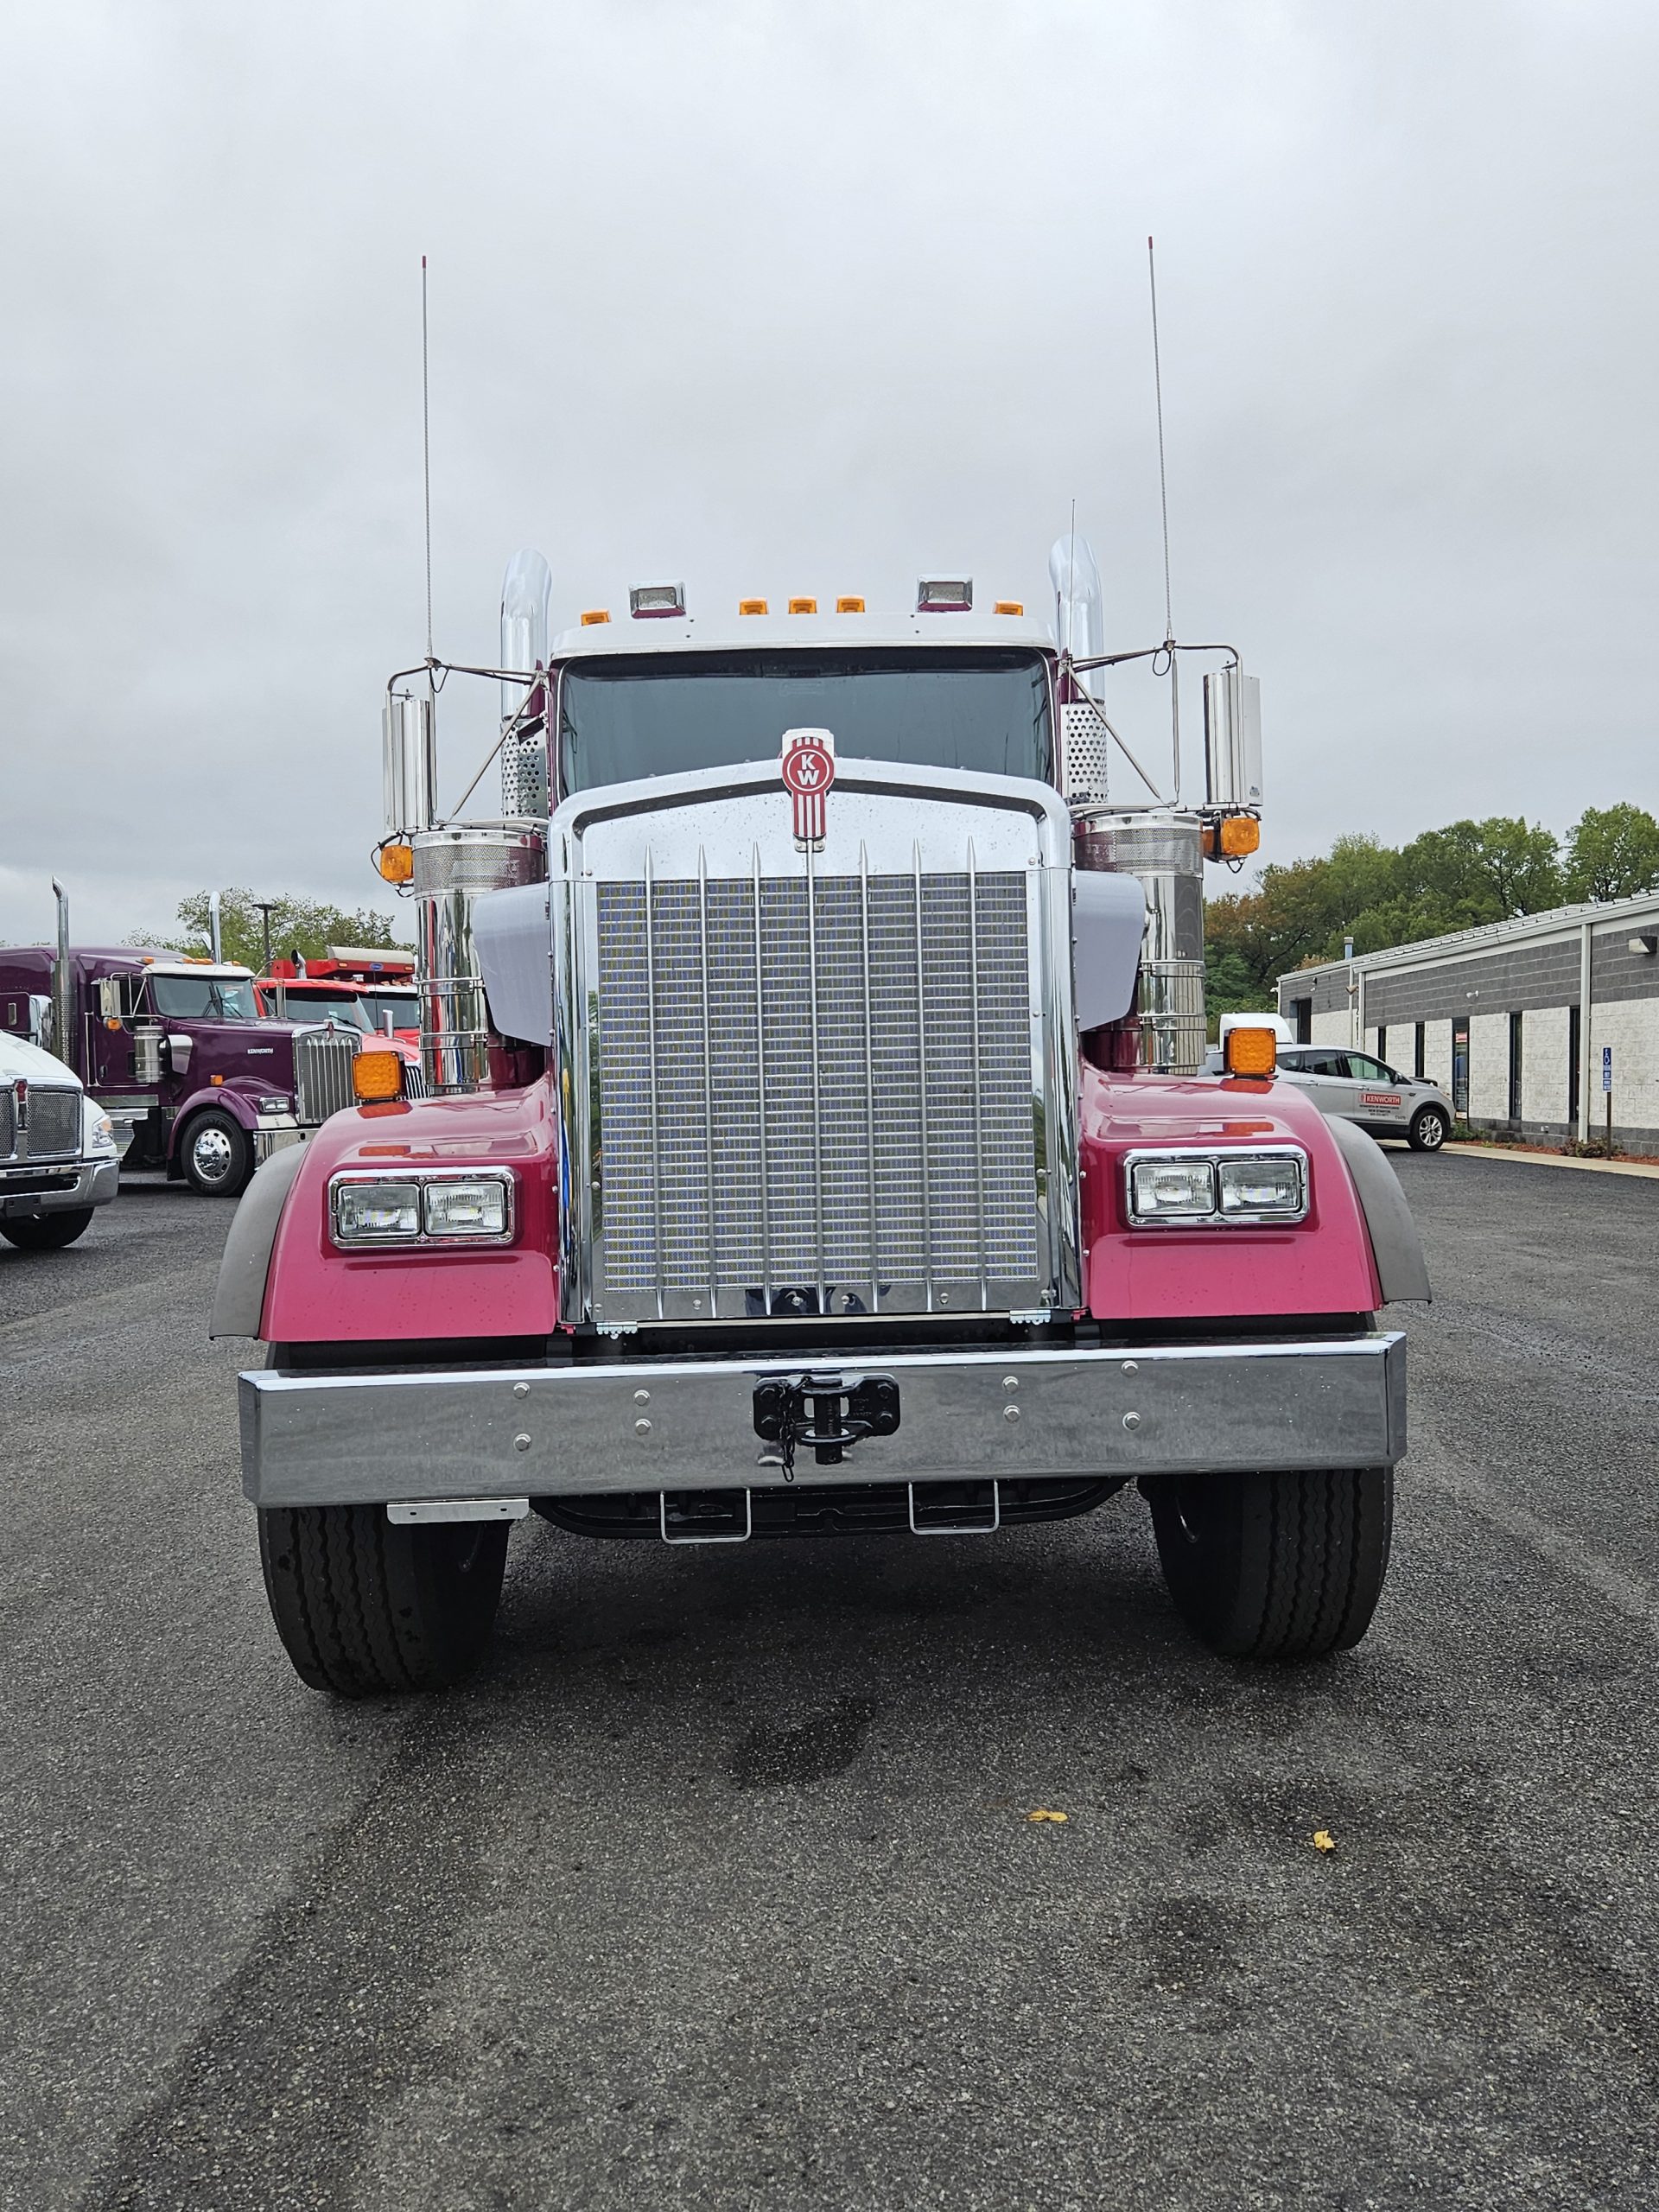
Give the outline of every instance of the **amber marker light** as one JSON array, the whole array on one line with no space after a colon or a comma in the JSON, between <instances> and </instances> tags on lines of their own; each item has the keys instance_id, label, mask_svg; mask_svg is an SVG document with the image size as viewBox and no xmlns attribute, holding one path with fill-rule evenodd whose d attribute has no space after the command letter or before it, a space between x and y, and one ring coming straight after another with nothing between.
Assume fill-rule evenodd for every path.
<instances>
[{"instance_id":1,"label":"amber marker light","mask_svg":"<svg viewBox=\"0 0 1659 2212\"><path fill-rule=\"evenodd\" d=\"M815 614L818 612L817 598L812 597L791 597L788 602L788 611L791 615L804 615Z\"/></svg>"},{"instance_id":2,"label":"amber marker light","mask_svg":"<svg viewBox=\"0 0 1659 2212\"><path fill-rule=\"evenodd\" d=\"M607 609L589 609L582 612L580 618L581 626L585 627L608 624L612 619Z\"/></svg>"},{"instance_id":3,"label":"amber marker light","mask_svg":"<svg viewBox=\"0 0 1659 2212\"><path fill-rule=\"evenodd\" d=\"M1260 846L1261 830L1259 820L1251 816L1236 816L1223 820L1219 829L1219 843L1221 854L1226 857L1242 857L1255 852Z\"/></svg>"},{"instance_id":4,"label":"amber marker light","mask_svg":"<svg viewBox=\"0 0 1659 2212\"><path fill-rule=\"evenodd\" d=\"M839 613L864 613L866 610L866 601L862 596L852 595L837 596L836 611Z\"/></svg>"},{"instance_id":5,"label":"amber marker light","mask_svg":"<svg viewBox=\"0 0 1659 2212\"><path fill-rule=\"evenodd\" d=\"M1024 614L1023 602L1011 600L999 600L995 604L995 612L997 615L1020 617Z\"/></svg>"},{"instance_id":6,"label":"amber marker light","mask_svg":"<svg viewBox=\"0 0 1659 2212\"><path fill-rule=\"evenodd\" d=\"M376 865L384 880L394 885L410 881L412 876L412 849L406 844L394 842L383 846L376 856Z\"/></svg>"},{"instance_id":7,"label":"amber marker light","mask_svg":"<svg viewBox=\"0 0 1659 2212\"><path fill-rule=\"evenodd\" d=\"M397 1098L402 1090L403 1064L400 1055L391 1051L359 1051L353 1060L352 1077L354 1097L361 1103L378 1103Z\"/></svg>"},{"instance_id":8,"label":"amber marker light","mask_svg":"<svg viewBox=\"0 0 1659 2212\"><path fill-rule=\"evenodd\" d=\"M1273 1077L1276 1068L1276 1039L1273 1030L1262 1027L1236 1027L1229 1033L1224 1051L1225 1067L1230 1075L1261 1078Z\"/></svg>"},{"instance_id":9,"label":"amber marker light","mask_svg":"<svg viewBox=\"0 0 1659 2212\"><path fill-rule=\"evenodd\" d=\"M738 613L740 616L766 616L769 611L768 601L763 598L739 600Z\"/></svg>"}]
</instances>

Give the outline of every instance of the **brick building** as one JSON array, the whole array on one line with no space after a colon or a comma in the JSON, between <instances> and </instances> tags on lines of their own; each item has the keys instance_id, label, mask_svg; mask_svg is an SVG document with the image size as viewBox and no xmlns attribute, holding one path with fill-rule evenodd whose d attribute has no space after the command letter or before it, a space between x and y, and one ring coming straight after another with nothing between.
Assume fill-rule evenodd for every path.
<instances>
[{"instance_id":1,"label":"brick building","mask_svg":"<svg viewBox=\"0 0 1659 2212\"><path fill-rule=\"evenodd\" d=\"M1469 1123L1552 1141L1602 1137L1607 1124L1603 1064L1610 1050L1614 1140L1626 1150L1659 1152L1659 893L1618 901L1567 907L1295 971L1279 979L1279 1007L1300 1040L1356 1045L1402 1070L1439 1083Z\"/></svg>"}]
</instances>

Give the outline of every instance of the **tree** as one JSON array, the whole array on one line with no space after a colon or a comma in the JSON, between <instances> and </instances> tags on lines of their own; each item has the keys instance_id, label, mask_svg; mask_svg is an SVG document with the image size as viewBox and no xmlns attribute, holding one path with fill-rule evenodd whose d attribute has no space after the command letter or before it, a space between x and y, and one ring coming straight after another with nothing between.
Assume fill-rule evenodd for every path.
<instances>
[{"instance_id":1,"label":"tree","mask_svg":"<svg viewBox=\"0 0 1659 2212\"><path fill-rule=\"evenodd\" d=\"M384 950L395 947L392 918L372 910L345 911L328 904L286 894L270 899L270 940L274 957L298 950L308 959L323 956L330 942ZM232 887L220 893L221 947L225 958L264 972L264 918L250 890ZM178 927L134 939L199 957L209 950L209 893L204 890L184 899L178 909Z\"/></svg>"},{"instance_id":2,"label":"tree","mask_svg":"<svg viewBox=\"0 0 1659 2212\"><path fill-rule=\"evenodd\" d=\"M1465 819L1419 836L1400 855L1402 888L1421 906L1439 912L1443 928L1449 930L1541 911L1561 901L1559 848L1550 831L1519 818L1491 817L1479 823Z\"/></svg>"},{"instance_id":3,"label":"tree","mask_svg":"<svg viewBox=\"0 0 1659 2212\"><path fill-rule=\"evenodd\" d=\"M1567 896L1572 899L1604 901L1634 896L1659 886L1659 825L1653 815L1633 804L1623 802L1605 810L1587 809L1567 836L1564 875Z\"/></svg>"}]
</instances>

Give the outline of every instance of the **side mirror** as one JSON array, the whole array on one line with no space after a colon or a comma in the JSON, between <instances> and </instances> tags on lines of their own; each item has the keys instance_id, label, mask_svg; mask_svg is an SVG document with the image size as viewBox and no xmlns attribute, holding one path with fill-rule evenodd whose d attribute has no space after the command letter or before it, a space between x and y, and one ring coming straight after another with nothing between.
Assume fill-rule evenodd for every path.
<instances>
[{"instance_id":1,"label":"side mirror","mask_svg":"<svg viewBox=\"0 0 1659 2212\"><path fill-rule=\"evenodd\" d=\"M27 1033L29 1042L39 1048L49 1051L53 1050L53 1010L49 996L42 995L30 995L28 1002L28 1022Z\"/></svg>"},{"instance_id":2,"label":"side mirror","mask_svg":"<svg viewBox=\"0 0 1659 2212\"><path fill-rule=\"evenodd\" d=\"M118 976L109 976L99 980L97 989L100 1016L106 1021L119 1021L123 1017L121 982Z\"/></svg>"}]
</instances>

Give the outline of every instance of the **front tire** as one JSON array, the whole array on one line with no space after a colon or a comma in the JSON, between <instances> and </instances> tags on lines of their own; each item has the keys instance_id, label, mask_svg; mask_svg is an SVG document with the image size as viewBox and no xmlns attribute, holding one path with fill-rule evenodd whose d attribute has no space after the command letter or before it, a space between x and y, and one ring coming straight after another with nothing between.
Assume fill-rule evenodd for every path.
<instances>
[{"instance_id":1,"label":"front tire","mask_svg":"<svg viewBox=\"0 0 1659 2212\"><path fill-rule=\"evenodd\" d=\"M1449 1134L1449 1126L1444 1112L1434 1105L1426 1105L1414 1116L1408 1128L1408 1141L1411 1147L1421 1151L1436 1152L1444 1145Z\"/></svg>"},{"instance_id":2,"label":"front tire","mask_svg":"<svg viewBox=\"0 0 1659 2212\"><path fill-rule=\"evenodd\" d=\"M94 1208L65 1210L44 1215L16 1217L0 1222L0 1236L25 1252L61 1249L77 1240L93 1222Z\"/></svg>"},{"instance_id":3,"label":"front tire","mask_svg":"<svg viewBox=\"0 0 1659 2212\"><path fill-rule=\"evenodd\" d=\"M237 1196L245 1188L255 1169L254 1147L249 1135L229 1112L213 1107L193 1117L181 1136L180 1153L184 1178L194 1191L205 1196Z\"/></svg>"},{"instance_id":4,"label":"front tire","mask_svg":"<svg viewBox=\"0 0 1659 2212\"><path fill-rule=\"evenodd\" d=\"M1278 1662L1314 1659L1357 1643L1369 1627L1382 1587L1389 1553L1393 1491L1392 1469L1386 1468L1160 1478L1145 1482L1166 1583L1177 1610L1199 1639L1223 1656Z\"/></svg>"},{"instance_id":5,"label":"front tire","mask_svg":"<svg viewBox=\"0 0 1659 2212\"><path fill-rule=\"evenodd\" d=\"M258 1513L261 1562L273 1620L295 1669L312 1688L347 1698L443 1689L472 1674L487 1648L498 1605L510 1530L507 1523L391 1524L378 1504L263 1509Z\"/></svg>"}]
</instances>

